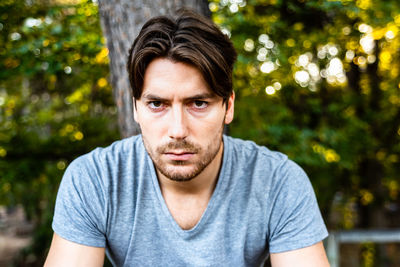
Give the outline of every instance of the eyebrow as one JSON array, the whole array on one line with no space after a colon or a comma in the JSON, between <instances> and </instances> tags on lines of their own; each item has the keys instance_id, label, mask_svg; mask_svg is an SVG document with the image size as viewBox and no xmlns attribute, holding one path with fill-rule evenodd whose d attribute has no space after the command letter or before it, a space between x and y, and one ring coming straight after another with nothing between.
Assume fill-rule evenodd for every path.
<instances>
[{"instance_id":1,"label":"eyebrow","mask_svg":"<svg viewBox=\"0 0 400 267\"><path fill-rule=\"evenodd\" d=\"M162 101L160 100L165 100L165 99L155 95L151 94L148 94L144 95L141 97L149 100L158 100Z\"/></svg>"},{"instance_id":2,"label":"eyebrow","mask_svg":"<svg viewBox=\"0 0 400 267\"><path fill-rule=\"evenodd\" d=\"M214 94L209 93L206 93L202 94L197 94L183 99L188 100L197 100L214 98L217 96ZM146 94L141 97L148 100L164 101L168 99L152 94Z\"/></svg>"}]
</instances>

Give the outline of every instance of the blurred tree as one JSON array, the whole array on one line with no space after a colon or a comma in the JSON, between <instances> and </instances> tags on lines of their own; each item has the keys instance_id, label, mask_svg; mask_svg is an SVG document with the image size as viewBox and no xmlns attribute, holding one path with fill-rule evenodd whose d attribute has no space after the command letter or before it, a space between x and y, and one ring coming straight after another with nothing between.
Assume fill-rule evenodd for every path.
<instances>
[{"instance_id":1,"label":"blurred tree","mask_svg":"<svg viewBox=\"0 0 400 267\"><path fill-rule=\"evenodd\" d=\"M0 205L23 205L29 219L35 223L34 241L25 258L21 256L21 263L28 259L30 266L43 265L42 259L51 240L51 223L56 192L64 170L71 160L97 147L108 144L119 137L116 121L116 109L113 103L111 88L107 81L108 71L108 51L104 44L99 23L97 5L91 2L67 3L59 1L34 1L9 0L0 2L0 182Z\"/></svg>"},{"instance_id":2,"label":"blurred tree","mask_svg":"<svg viewBox=\"0 0 400 267\"><path fill-rule=\"evenodd\" d=\"M139 133L139 126L134 122L133 113L132 96L126 69L126 63L128 52L135 38L139 32L143 24L151 17L168 14L173 14L178 8L185 7L195 10L200 13L209 16L210 12L208 8L208 4L206 0L167 0L150 1L134 0L122 0L117 3L110 0L99 0L99 6L103 32L107 40L107 45L110 52L110 60L111 82L114 91L114 95L118 109L118 114L121 136L126 137Z\"/></svg>"},{"instance_id":3,"label":"blurred tree","mask_svg":"<svg viewBox=\"0 0 400 267\"><path fill-rule=\"evenodd\" d=\"M232 135L250 139L286 153L306 169L314 185L321 206L330 228L377 227L399 227L398 220L392 220L399 215L400 163L400 33L400 2L396 0L380 1L358 0L222 0L209 2L215 21L230 35L240 55L235 71L235 87L237 95L236 117L231 127Z\"/></svg>"}]
</instances>

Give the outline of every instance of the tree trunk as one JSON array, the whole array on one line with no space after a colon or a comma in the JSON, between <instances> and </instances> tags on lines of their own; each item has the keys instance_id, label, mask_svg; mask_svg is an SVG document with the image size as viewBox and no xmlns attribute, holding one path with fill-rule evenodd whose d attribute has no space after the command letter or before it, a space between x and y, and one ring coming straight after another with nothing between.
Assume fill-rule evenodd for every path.
<instances>
[{"instance_id":1,"label":"tree trunk","mask_svg":"<svg viewBox=\"0 0 400 267\"><path fill-rule=\"evenodd\" d=\"M110 67L110 82L114 91L114 97L118 111L118 121L120 133L123 138L131 136L139 133L139 127L134 121L133 116L132 95L126 69L126 63L129 49L144 23L152 17L160 15L171 15L178 9L182 7L186 7L206 16L210 16L207 0L154 0L150 1L138 0L99 0L99 10L102 29L107 42L107 46L109 51Z\"/></svg>"}]
</instances>

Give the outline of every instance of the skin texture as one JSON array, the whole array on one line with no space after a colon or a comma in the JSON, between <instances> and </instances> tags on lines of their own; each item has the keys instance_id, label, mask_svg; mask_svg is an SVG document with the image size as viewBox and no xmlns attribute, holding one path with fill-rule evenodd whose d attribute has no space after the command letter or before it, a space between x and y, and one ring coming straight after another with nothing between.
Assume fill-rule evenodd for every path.
<instances>
[{"instance_id":1,"label":"skin texture","mask_svg":"<svg viewBox=\"0 0 400 267\"><path fill-rule=\"evenodd\" d=\"M144 144L155 165L162 194L169 210L174 219L182 229L190 229L196 225L207 206L215 187L221 165L224 146L222 141L223 125L231 122L233 118L235 97L233 93L226 103L209 89L200 72L189 64L175 62L161 58L152 61L146 70L142 97L135 102L135 119L141 127ZM104 248L87 247L66 240L55 234L53 240L45 266L102 266L104 261ZM322 267L329 266L322 243L318 243L307 248L281 253L271 254L271 262L273 267L289 267L293 266Z\"/></svg>"},{"instance_id":2,"label":"skin texture","mask_svg":"<svg viewBox=\"0 0 400 267\"><path fill-rule=\"evenodd\" d=\"M203 171L207 168L212 168L214 173L218 172L221 163L213 161L222 148L222 136L224 123L230 123L233 117L233 96L229 102L230 108L227 112L221 97L214 94L208 87L199 71L190 65L182 63L175 63L166 59L156 59L150 63L145 74L142 97L136 101L135 119L140 125L145 146L151 157L162 179L166 178L175 181L190 181L195 177L204 176Z\"/></svg>"},{"instance_id":3,"label":"skin texture","mask_svg":"<svg viewBox=\"0 0 400 267\"><path fill-rule=\"evenodd\" d=\"M141 127L144 144L155 165L162 194L169 210L174 219L182 229L189 229L195 226L206 208L215 186L222 159L223 149L222 135L223 131L223 125L231 122L233 118L234 93L226 103L209 89L200 72L191 65L171 61L167 59L155 59L149 64L144 77L143 93L140 99L136 100L135 109L135 119Z\"/></svg>"},{"instance_id":4,"label":"skin texture","mask_svg":"<svg viewBox=\"0 0 400 267\"><path fill-rule=\"evenodd\" d=\"M318 243L308 247L296 250L280 253L272 254L270 255L271 263L272 267L288 267L292 266L301 267L329 267L330 265L327 258L322 242Z\"/></svg>"},{"instance_id":5,"label":"skin texture","mask_svg":"<svg viewBox=\"0 0 400 267\"><path fill-rule=\"evenodd\" d=\"M71 242L67 240L62 238L56 234L54 234L50 249L45 263L43 267L68 267L72 266L79 267L98 267L103 266L104 262L105 254L105 248L93 247L86 246Z\"/></svg>"}]
</instances>

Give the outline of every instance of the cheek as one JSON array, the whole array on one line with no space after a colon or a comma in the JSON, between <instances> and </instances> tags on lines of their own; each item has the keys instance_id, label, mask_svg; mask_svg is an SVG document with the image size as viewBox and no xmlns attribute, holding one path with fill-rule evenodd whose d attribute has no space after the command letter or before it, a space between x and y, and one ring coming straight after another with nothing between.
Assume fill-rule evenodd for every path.
<instances>
[{"instance_id":1,"label":"cheek","mask_svg":"<svg viewBox=\"0 0 400 267\"><path fill-rule=\"evenodd\" d=\"M165 123L161 122L157 120L148 120L144 123L140 124L140 127L142 131L142 134L145 134L150 137L156 138L161 135L165 132L166 132L167 127L166 129Z\"/></svg>"},{"instance_id":2,"label":"cheek","mask_svg":"<svg viewBox=\"0 0 400 267\"><path fill-rule=\"evenodd\" d=\"M146 118L145 117L140 126L143 137L144 135L149 142L153 147L153 144L157 146L157 144L165 142L165 139L168 135L168 125L165 120L159 119L155 119L150 117L148 119Z\"/></svg>"},{"instance_id":3,"label":"cheek","mask_svg":"<svg viewBox=\"0 0 400 267\"><path fill-rule=\"evenodd\" d=\"M190 123L193 135L201 134L204 135L214 138L215 134L213 133L219 133L223 127L224 123L224 113L219 112L215 112L215 113L201 119L193 119Z\"/></svg>"},{"instance_id":4,"label":"cheek","mask_svg":"<svg viewBox=\"0 0 400 267\"><path fill-rule=\"evenodd\" d=\"M135 115L135 117L137 122L140 126L142 133L146 133L147 135L151 135L156 133L163 125L162 123L163 121L148 112L146 112L145 107L139 105Z\"/></svg>"}]
</instances>

